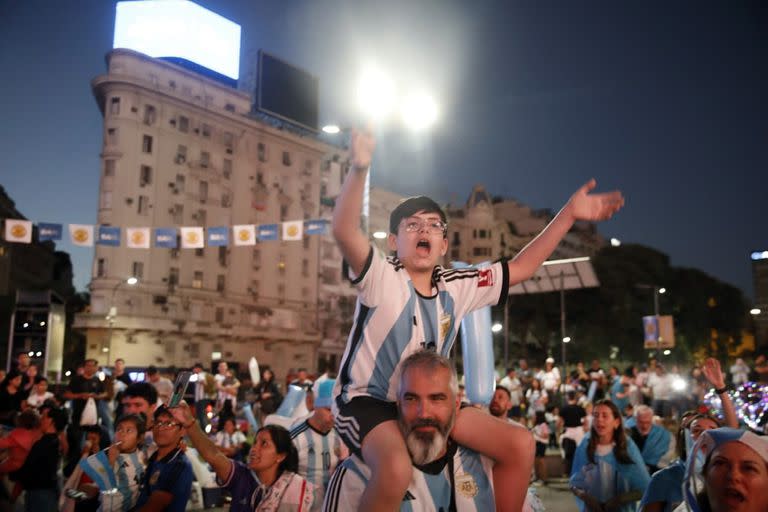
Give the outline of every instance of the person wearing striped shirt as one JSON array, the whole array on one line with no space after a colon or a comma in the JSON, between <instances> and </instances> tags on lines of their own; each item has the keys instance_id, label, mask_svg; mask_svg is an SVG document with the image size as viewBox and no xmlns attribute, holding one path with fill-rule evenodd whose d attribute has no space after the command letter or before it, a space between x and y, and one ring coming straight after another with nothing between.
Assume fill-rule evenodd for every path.
<instances>
[{"instance_id":1,"label":"person wearing striped shirt","mask_svg":"<svg viewBox=\"0 0 768 512\"><path fill-rule=\"evenodd\" d=\"M508 286L529 279L555 249L577 220L592 221L609 218L624 204L621 192L590 194L596 183L593 179L580 188L546 228L510 262L501 261L486 267L447 270L438 265L448 251L446 215L434 200L423 196L409 198L396 207L390 215L388 246L397 255L385 260L360 228L364 190L376 140L370 131L353 131L351 138L351 167L335 205L332 222L332 232L350 270L349 276L359 291L355 317L343 358L335 395L337 404L336 428L352 452L363 458L372 469L372 478L363 498L362 508L373 512L394 510L410 480L411 467L406 446L396 422L395 389L401 361L417 350L428 347L444 355L449 355L462 318L471 311L506 301ZM496 422L479 410L468 408L459 412L452 435L456 442L488 456L499 442L520 454L514 464L497 468L495 474L498 490L496 505L499 510L520 510L525 500L527 478L533 463L533 441L531 435L500 422Z\"/></svg>"},{"instance_id":2,"label":"person wearing striped shirt","mask_svg":"<svg viewBox=\"0 0 768 512\"><path fill-rule=\"evenodd\" d=\"M340 461L347 457L349 453L345 445L333 430L334 420L331 410L332 394L334 379L323 381L318 388L317 396L314 400L314 410L310 416L299 421L290 428L290 436L299 454L298 473L315 486L315 503L322 503L324 495L332 474ZM308 396L313 393L311 389L307 390Z\"/></svg>"}]
</instances>

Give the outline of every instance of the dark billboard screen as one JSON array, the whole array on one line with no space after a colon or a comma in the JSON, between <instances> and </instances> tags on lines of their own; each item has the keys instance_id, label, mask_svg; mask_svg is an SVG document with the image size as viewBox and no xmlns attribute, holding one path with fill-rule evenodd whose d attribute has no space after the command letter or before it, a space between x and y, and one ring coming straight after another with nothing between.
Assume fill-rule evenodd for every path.
<instances>
[{"instance_id":1,"label":"dark billboard screen","mask_svg":"<svg viewBox=\"0 0 768 512\"><path fill-rule=\"evenodd\" d=\"M259 66L257 92L257 110L275 116L313 131L318 131L318 106L319 82L317 78L309 73L260 50L259 55Z\"/></svg>"}]
</instances>

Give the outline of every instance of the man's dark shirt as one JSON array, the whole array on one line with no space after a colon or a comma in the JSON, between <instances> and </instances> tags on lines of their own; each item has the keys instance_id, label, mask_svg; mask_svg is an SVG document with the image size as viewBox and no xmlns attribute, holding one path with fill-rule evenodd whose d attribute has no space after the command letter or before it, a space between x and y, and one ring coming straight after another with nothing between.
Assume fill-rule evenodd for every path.
<instances>
[{"instance_id":1,"label":"man's dark shirt","mask_svg":"<svg viewBox=\"0 0 768 512\"><path fill-rule=\"evenodd\" d=\"M641 453L643 449L648 436L643 436L635 426L630 429L630 435L640 451Z\"/></svg>"},{"instance_id":2,"label":"man's dark shirt","mask_svg":"<svg viewBox=\"0 0 768 512\"><path fill-rule=\"evenodd\" d=\"M24 489L58 489L58 483L57 472L60 458L59 451L59 444L58 435L54 433L44 434L31 448L23 465L17 473L18 481Z\"/></svg>"},{"instance_id":3,"label":"man's dark shirt","mask_svg":"<svg viewBox=\"0 0 768 512\"><path fill-rule=\"evenodd\" d=\"M563 420L565 428L578 427L582 426L582 419L586 416L586 412L581 406L574 404L568 404L560 410L560 415Z\"/></svg>"},{"instance_id":4,"label":"man's dark shirt","mask_svg":"<svg viewBox=\"0 0 768 512\"><path fill-rule=\"evenodd\" d=\"M116 378L114 379L122 382L127 386L131 385L133 382L129 376L125 371L122 375L114 377Z\"/></svg>"},{"instance_id":5,"label":"man's dark shirt","mask_svg":"<svg viewBox=\"0 0 768 512\"><path fill-rule=\"evenodd\" d=\"M72 378L67 388L67 390L73 393L89 393L102 394L104 391L104 383L95 375L89 379L84 376L78 375ZM87 401L86 399L72 399L72 425L79 425L81 416Z\"/></svg>"}]
</instances>

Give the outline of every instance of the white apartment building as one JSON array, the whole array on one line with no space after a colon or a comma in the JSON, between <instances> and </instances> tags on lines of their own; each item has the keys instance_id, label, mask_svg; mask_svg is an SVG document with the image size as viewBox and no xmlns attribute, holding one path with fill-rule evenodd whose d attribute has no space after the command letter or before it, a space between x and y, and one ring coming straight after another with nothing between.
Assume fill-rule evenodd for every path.
<instances>
[{"instance_id":1,"label":"white apartment building","mask_svg":"<svg viewBox=\"0 0 768 512\"><path fill-rule=\"evenodd\" d=\"M87 333L86 355L108 364L121 357L130 366L190 366L198 360L207 365L216 357L243 365L254 355L262 366L270 366L281 379L291 367L316 368L322 341L335 336L323 334L323 318L336 313L323 297L327 287L341 286L340 282L323 283L336 272L340 277L341 257L327 246L331 235L304 235L302 241L262 241L253 246L207 247L202 249L126 248L124 232L126 227L230 226L238 224L264 224L329 217L329 209L321 205L320 197L338 193L346 152L316 138L268 124L250 115L252 96L177 65L125 49L115 49L107 55L107 73L92 80L92 90L104 118L104 140L101 155L98 224L122 227L124 239L119 247L96 245L92 274L90 311L78 316L75 324ZM139 279L135 287L124 283L129 275ZM338 348L334 345L324 348L324 357Z\"/></svg>"}]
</instances>

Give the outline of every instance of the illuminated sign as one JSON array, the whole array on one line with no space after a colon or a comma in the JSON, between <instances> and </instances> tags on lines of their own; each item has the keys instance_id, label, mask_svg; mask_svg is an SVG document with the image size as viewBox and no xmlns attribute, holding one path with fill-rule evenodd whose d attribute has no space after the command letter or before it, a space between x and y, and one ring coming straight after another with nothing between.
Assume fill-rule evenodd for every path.
<instances>
[{"instance_id":1,"label":"illuminated sign","mask_svg":"<svg viewBox=\"0 0 768 512\"><path fill-rule=\"evenodd\" d=\"M191 61L235 80L239 78L240 45L241 27L237 24L190 1L184 0L146 0L144 1L121 1L116 4L116 15L113 48L125 48L137 51L153 57L177 57Z\"/></svg>"},{"instance_id":2,"label":"illuminated sign","mask_svg":"<svg viewBox=\"0 0 768 512\"><path fill-rule=\"evenodd\" d=\"M764 251L756 251L751 254L751 259L753 260L757 260L768 259L768 250Z\"/></svg>"}]
</instances>

